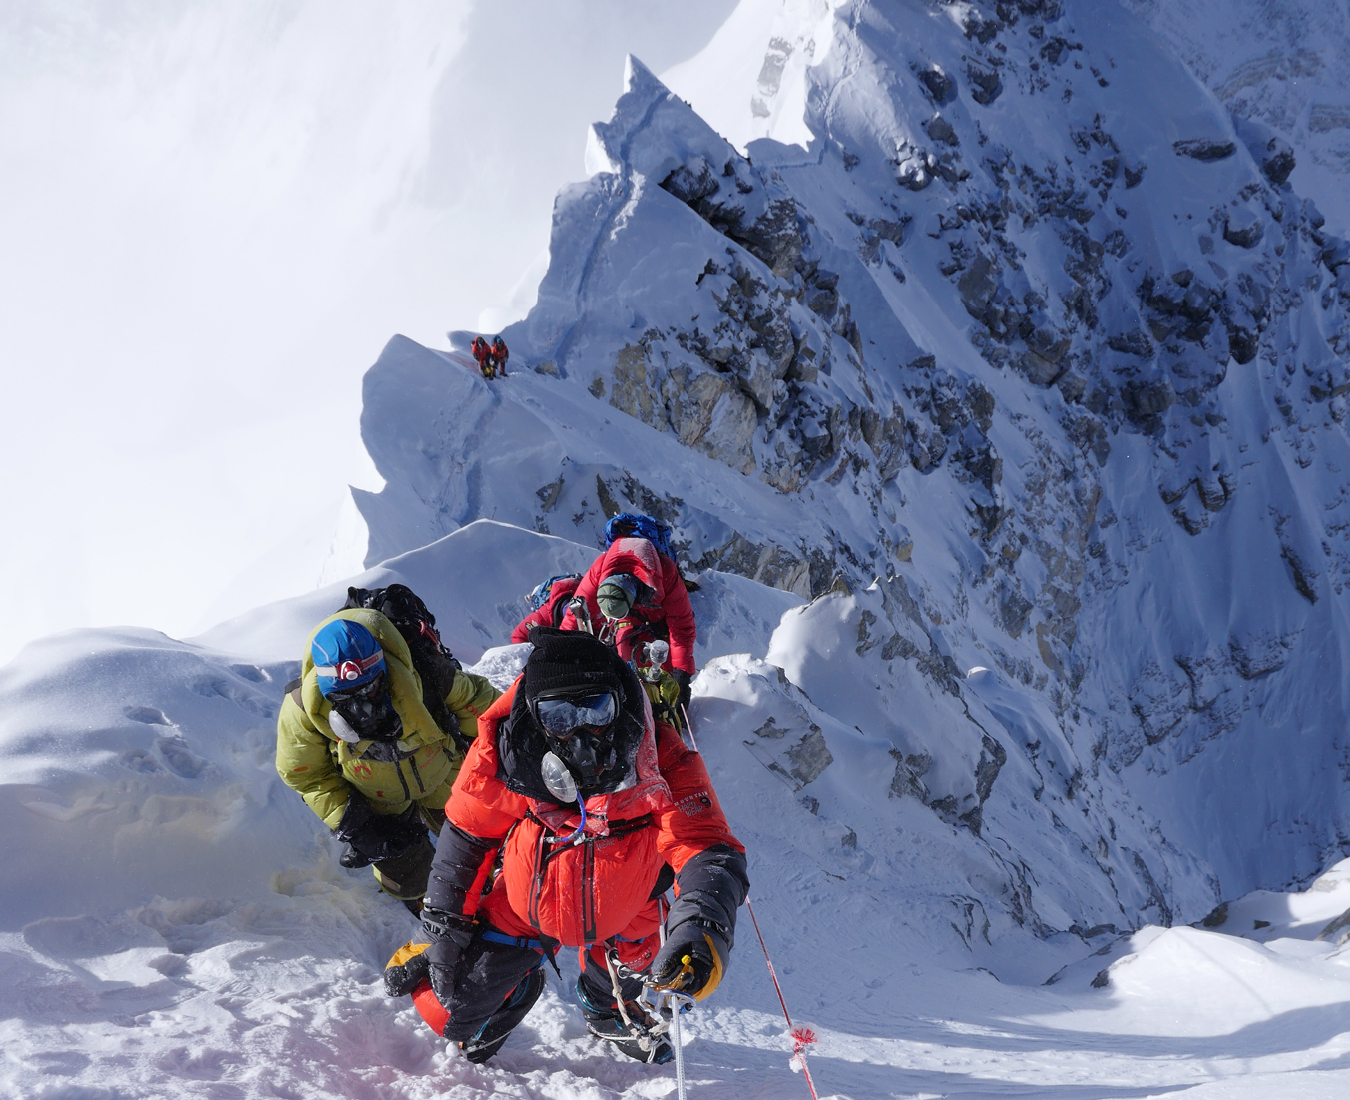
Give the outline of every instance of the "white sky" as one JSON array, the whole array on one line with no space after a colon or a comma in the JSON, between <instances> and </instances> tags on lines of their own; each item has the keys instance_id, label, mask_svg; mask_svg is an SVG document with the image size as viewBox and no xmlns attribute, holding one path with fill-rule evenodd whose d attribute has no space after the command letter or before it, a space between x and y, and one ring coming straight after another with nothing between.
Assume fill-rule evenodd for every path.
<instances>
[{"instance_id":1,"label":"white sky","mask_svg":"<svg viewBox=\"0 0 1350 1100\"><path fill-rule=\"evenodd\" d=\"M70 627L130 623L186 635L226 615L315 585L348 483L378 488L380 482L359 441L360 377L394 332L440 347L449 328L499 326L531 293L547 243L553 193L581 176L587 124L606 117L621 90L624 54L632 51L658 72L698 52L735 6L735 0L494 0L406 0L393 6L350 0L39 0L0 8L0 358L5 414L0 440L0 570L9 594L0 662L33 637Z\"/></svg>"}]
</instances>

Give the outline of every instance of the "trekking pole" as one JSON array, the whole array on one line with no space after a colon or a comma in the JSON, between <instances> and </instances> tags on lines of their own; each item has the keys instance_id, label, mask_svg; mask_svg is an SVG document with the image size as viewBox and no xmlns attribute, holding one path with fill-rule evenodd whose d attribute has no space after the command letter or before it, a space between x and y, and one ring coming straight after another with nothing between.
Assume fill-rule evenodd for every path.
<instances>
[{"instance_id":1,"label":"trekking pole","mask_svg":"<svg viewBox=\"0 0 1350 1100\"><path fill-rule=\"evenodd\" d=\"M793 1026L778 979L750 901L747 894L746 905L766 960L767 966L784 1015L789 1028L789 1036L793 1042L793 1058L788 1065L795 1070L800 1068L806 1080L813 1100L819 1100L806 1060L806 1048L816 1042L816 1036L810 1028Z\"/></svg>"}]
</instances>

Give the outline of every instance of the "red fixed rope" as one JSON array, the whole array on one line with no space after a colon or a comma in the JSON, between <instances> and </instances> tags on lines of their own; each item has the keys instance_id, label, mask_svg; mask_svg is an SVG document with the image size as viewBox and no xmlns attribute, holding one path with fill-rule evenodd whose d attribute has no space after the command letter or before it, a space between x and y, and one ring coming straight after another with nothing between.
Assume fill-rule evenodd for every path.
<instances>
[{"instance_id":1,"label":"red fixed rope","mask_svg":"<svg viewBox=\"0 0 1350 1100\"><path fill-rule=\"evenodd\" d=\"M815 1043L817 1038L814 1032L808 1027L797 1027L793 1025L776 973L748 896L746 896L746 905L763 952L770 975L789 1029L789 1035L793 1042L794 1057L800 1066L808 1084L813 1100L819 1100L806 1060L805 1048Z\"/></svg>"}]
</instances>

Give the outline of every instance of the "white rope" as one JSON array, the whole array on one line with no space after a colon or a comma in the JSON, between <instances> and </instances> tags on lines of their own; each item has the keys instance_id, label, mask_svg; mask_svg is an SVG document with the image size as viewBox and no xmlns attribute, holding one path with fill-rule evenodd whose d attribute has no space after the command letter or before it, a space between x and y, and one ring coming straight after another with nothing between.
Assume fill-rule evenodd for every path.
<instances>
[{"instance_id":1,"label":"white rope","mask_svg":"<svg viewBox=\"0 0 1350 1100\"><path fill-rule=\"evenodd\" d=\"M697 753L698 749L687 708L681 705L680 710L683 716L684 720L685 729L688 734L688 743L690 748Z\"/></svg>"},{"instance_id":2,"label":"white rope","mask_svg":"<svg viewBox=\"0 0 1350 1100\"><path fill-rule=\"evenodd\" d=\"M664 991L665 1010L671 1012L671 1037L674 1050L678 1100L687 1100L682 1034L682 1016L685 1006L695 1004L692 997L672 991Z\"/></svg>"},{"instance_id":3,"label":"white rope","mask_svg":"<svg viewBox=\"0 0 1350 1100\"><path fill-rule=\"evenodd\" d=\"M625 1006L623 993L611 949L606 949L605 957L613 991L621 1018L634 1036L638 1038L638 1030L634 1025L627 1011Z\"/></svg>"}]
</instances>

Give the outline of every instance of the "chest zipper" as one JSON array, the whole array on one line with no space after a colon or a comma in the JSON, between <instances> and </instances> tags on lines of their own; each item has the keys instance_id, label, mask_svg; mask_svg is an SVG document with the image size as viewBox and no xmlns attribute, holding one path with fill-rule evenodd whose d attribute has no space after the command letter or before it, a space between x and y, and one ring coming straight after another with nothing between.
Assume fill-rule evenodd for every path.
<instances>
[{"instance_id":1,"label":"chest zipper","mask_svg":"<svg viewBox=\"0 0 1350 1100\"><path fill-rule=\"evenodd\" d=\"M534 872L528 906L528 918L532 927L537 931L542 931L539 916L539 907L543 884L546 874L548 861L552 853L548 844L547 830L541 829L536 846L534 865Z\"/></svg>"},{"instance_id":2,"label":"chest zipper","mask_svg":"<svg viewBox=\"0 0 1350 1100\"><path fill-rule=\"evenodd\" d=\"M595 942L596 936L596 922L594 889L595 843L593 838L588 837L584 843L582 894L583 913L584 917L583 934L584 941L588 944Z\"/></svg>"}]
</instances>

